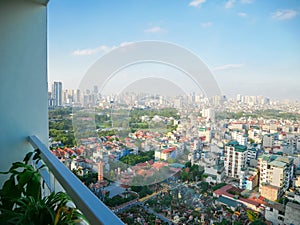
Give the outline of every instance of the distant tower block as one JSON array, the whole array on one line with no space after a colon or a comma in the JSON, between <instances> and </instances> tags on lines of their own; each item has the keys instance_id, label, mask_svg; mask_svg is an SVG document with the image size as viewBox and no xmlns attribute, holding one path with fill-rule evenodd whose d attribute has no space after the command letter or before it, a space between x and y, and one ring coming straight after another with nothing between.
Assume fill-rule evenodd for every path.
<instances>
[{"instance_id":1,"label":"distant tower block","mask_svg":"<svg viewBox=\"0 0 300 225\"><path fill-rule=\"evenodd\" d=\"M103 175L104 161L103 163L102 161L98 163L98 181L101 182L103 181Z\"/></svg>"}]
</instances>

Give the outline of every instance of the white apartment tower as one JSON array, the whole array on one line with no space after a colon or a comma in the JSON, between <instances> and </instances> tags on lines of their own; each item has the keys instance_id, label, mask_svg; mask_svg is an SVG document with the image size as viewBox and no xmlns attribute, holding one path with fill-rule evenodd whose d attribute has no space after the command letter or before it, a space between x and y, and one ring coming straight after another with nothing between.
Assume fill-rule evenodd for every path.
<instances>
[{"instance_id":1,"label":"white apartment tower","mask_svg":"<svg viewBox=\"0 0 300 225\"><path fill-rule=\"evenodd\" d=\"M239 144L237 141L231 141L225 146L224 155L224 160L225 172L227 176L232 177L238 179L243 175L243 171L246 167L247 159L247 147Z\"/></svg>"}]
</instances>

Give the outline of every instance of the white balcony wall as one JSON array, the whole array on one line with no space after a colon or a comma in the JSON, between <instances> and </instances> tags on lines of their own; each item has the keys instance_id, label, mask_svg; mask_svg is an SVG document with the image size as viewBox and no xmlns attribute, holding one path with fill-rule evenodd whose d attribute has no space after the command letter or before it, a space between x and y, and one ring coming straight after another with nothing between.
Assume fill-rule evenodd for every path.
<instances>
[{"instance_id":1,"label":"white balcony wall","mask_svg":"<svg viewBox=\"0 0 300 225\"><path fill-rule=\"evenodd\" d=\"M48 120L47 97L47 24L47 1L40 0L32 1L6 0L0 2L0 104L1 108L0 113L0 171L7 171L13 161L21 161L26 153L26 152L33 150L26 140L27 136L35 134L46 144L48 143ZM7 178L0 176L0 186L2 186L3 180Z\"/></svg>"}]
</instances>

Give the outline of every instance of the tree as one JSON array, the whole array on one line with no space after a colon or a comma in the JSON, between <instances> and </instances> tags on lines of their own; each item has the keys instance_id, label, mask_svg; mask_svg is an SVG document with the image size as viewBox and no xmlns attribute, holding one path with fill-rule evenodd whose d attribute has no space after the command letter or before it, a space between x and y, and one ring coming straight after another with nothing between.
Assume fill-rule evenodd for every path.
<instances>
[{"instance_id":1,"label":"tree","mask_svg":"<svg viewBox=\"0 0 300 225\"><path fill-rule=\"evenodd\" d=\"M258 218L259 214L258 213L251 210L247 210L247 216L249 221L252 222L256 221Z\"/></svg>"},{"instance_id":2,"label":"tree","mask_svg":"<svg viewBox=\"0 0 300 225\"><path fill-rule=\"evenodd\" d=\"M201 182L200 185L199 185L202 190L202 192L207 192L209 188L209 183L207 182Z\"/></svg>"}]
</instances>

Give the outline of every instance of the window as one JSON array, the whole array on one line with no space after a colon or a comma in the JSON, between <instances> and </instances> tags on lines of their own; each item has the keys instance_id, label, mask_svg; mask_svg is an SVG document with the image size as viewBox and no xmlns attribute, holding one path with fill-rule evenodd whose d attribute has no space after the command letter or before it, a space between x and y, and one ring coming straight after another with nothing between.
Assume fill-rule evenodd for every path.
<instances>
[{"instance_id":1,"label":"window","mask_svg":"<svg viewBox=\"0 0 300 225\"><path fill-rule=\"evenodd\" d=\"M280 216L279 215L278 220L284 221L284 218Z\"/></svg>"}]
</instances>

